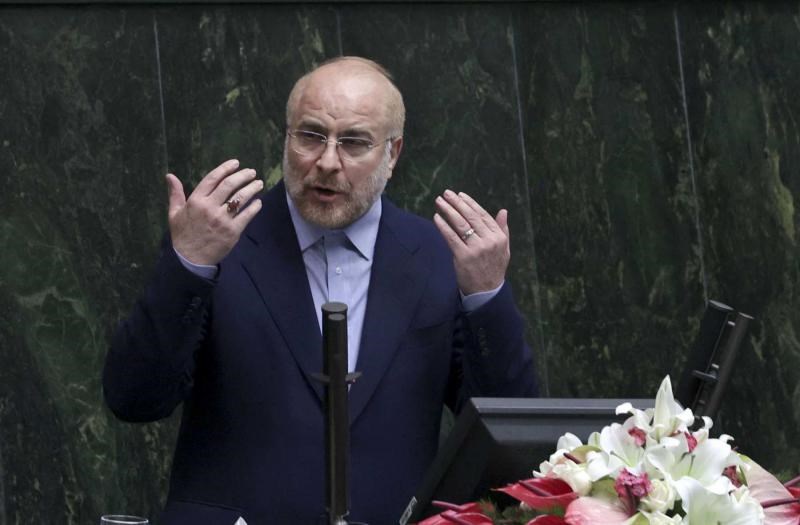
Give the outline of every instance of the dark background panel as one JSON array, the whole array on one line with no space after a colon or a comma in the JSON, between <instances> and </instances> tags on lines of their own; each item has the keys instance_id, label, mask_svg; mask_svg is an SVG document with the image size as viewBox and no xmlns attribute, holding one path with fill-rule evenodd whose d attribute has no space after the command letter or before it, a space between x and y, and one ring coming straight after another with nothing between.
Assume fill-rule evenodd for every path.
<instances>
[{"instance_id":1,"label":"dark background panel","mask_svg":"<svg viewBox=\"0 0 800 525\"><path fill-rule=\"evenodd\" d=\"M798 130L800 74L795 58L800 50L796 21L800 15L797 5L736 4L728 5L681 7L680 14L685 26L686 82L697 162L698 184L711 294L726 299L756 319L741 357L719 422L726 431L737 437L741 449L756 451L755 457L789 475L800 469L800 452L793 444L800 420L798 409L800 349L796 334L798 322L796 290L798 283L797 219L794 202L799 193L800 137Z\"/></svg>"},{"instance_id":2,"label":"dark background panel","mask_svg":"<svg viewBox=\"0 0 800 525\"><path fill-rule=\"evenodd\" d=\"M544 337L551 395L561 396L647 396L654 392L665 373L678 373L704 303L702 266L696 243L693 194L690 179L672 8L573 4L556 6L528 4L519 8L520 56L531 57L519 65L526 125L526 147L540 289Z\"/></svg>"},{"instance_id":3,"label":"dark background panel","mask_svg":"<svg viewBox=\"0 0 800 525\"><path fill-rule=\"evenodd\" d=\"M154 186L160 130L151 14L144 8L64 7L35 9L3 9L0 18L0 60L2 128L0 160L3 176L0 266L3 309L14 313L4 318L3 404L11 411L3 420L2 451L6 469L6 518L13 523L47 522L74 523L93 521L103 511L113 508L148 509L163 496L172 434L166 425L135 427L114 422L102 404L99 378L108 334L138 292L154 254L154 240L161 235L161 208L153 214L152 204L163 191Z\"/></svg>"}]
</instances>

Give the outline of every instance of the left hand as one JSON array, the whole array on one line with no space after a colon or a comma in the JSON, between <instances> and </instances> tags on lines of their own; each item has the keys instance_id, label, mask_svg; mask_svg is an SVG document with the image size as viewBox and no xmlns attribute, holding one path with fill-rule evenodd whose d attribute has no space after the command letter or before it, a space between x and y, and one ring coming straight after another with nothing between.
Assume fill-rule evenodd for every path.
<instances>
[{"instance_id":1,"label":"left hand","mask_svg":"<svg viewBox=\"0 0 800 525\"><path fill-rule=\"evenodd\" d=\"M493 290L503 283L510 258L510 236L507 221L507 210L501 209L494 218L472 198L463 192L458 194L446 189L443 195L436 198L437 212L434 216L434 221L453 253L457 281L459 288L464 295Z\"/></svg>"}]
</instances>

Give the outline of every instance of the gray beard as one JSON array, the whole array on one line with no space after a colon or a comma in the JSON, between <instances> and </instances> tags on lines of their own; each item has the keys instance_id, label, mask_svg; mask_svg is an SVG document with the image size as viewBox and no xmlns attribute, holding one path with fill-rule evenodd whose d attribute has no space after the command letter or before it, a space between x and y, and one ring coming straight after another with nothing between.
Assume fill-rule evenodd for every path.
<instances>
[{"instance_id":1,"label":"gray beard","mask_svg":"<svg viewBox=\"0 0 800 525\"><path fill-rule=\"evenodd\" d=\"M293 202L300 214L306 221L326 229L341 229L351 224L365 214L379 197L385 188L391 172L389 165L389 152L388 147L380 164L363 182L363 186L355 188L348 182L333 185L324 177L317 177L302 179L300 175L292 171L286 150L283 157L283 178L288 192ZM347 198L344 203L336 204L317 203L304 199L304 191L319 182L326 182L325 186L347 193Z\"/></svg>"}]
</instances>

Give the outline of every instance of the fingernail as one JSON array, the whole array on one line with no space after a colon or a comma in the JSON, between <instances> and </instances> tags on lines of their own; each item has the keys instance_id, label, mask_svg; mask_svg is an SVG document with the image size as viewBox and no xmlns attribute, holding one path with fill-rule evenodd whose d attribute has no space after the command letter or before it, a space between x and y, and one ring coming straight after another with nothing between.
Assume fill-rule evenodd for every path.
<instances>
[{"instance_id":1,"label":"fingernail","mask_svg":"<svg viewBox=\"0 0 800 525\"><path fill-rule=\"evenodd\" d=\"M444 193L445 195L450 196L454 196L455 194L454 192L449 189L446 189Z\"/></svg>"}]
</instances>

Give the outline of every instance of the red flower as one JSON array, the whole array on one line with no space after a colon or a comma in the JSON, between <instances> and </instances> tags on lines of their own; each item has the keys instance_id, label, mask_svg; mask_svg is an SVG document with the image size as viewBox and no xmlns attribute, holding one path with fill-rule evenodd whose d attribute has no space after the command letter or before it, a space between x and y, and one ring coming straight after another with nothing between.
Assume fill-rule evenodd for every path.
<instances>
[{"instance_id":1,"label":"red flower","mask_svg":"<svg viewBox=\"0 0 800 525\"><path fill-rule=\"evenodd\" d=\"M800 504L796 499L797 495L789 488L785 487L772 475L755 462L750 461L750 468L747 473L748 484L750 495L758 501L764 509L765 516L764 525L797 525L800 521Z\"/></svg>"},{"instance_id":2,"label":"red flower","mask_svg":"<svg viewBox=\"0 0 800 525\"><path fill-rule=\"evenodd\" d=\"M441 513L430 517L418 523L418 525L493 525L493 521L483 513L483 510L479 504L473 502L461 505L457 505L438 501L434 501L433 504L438 507L448 509Z\"/></svg>"},{"instance_id":3,"label":"red flower","mask_svg":"<svg viewBox=\"0 0 800 525\"><path fill-rule=\"evenodd\" d=\"M579 496L567 483L560 479L547 477L524 480L496 490L507 494L526 504L532 508L544 512L550 512L554 510L562 511Z\"/></svg>"}]
</instances>

